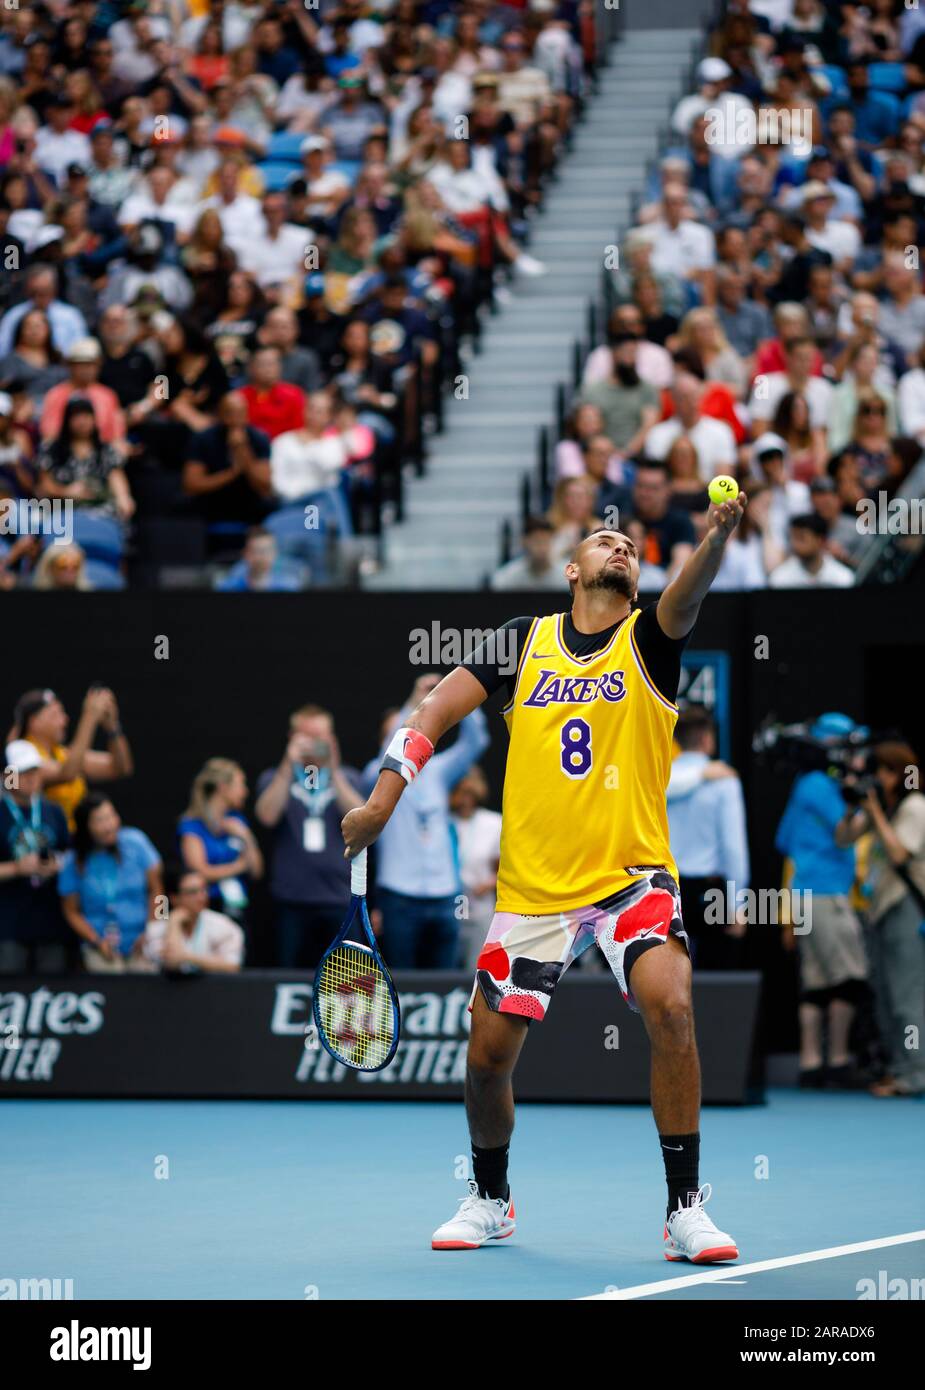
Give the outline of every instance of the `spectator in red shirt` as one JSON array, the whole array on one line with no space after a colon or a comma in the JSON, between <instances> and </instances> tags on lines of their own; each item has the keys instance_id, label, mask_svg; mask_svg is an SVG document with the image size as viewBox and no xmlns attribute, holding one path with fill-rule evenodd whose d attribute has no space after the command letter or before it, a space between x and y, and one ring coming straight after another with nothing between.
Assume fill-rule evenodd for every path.
<instances>
[{"instance_id":1,"label":"spectator in red shirt","mask_svg":"<svg viewBox=\"0 0 925 1390\"><path fill-rule=\"evenodd\" d=\"M777 305L773 313L773 322L778 334L775 338L766 340L759 345L756 355L754 368L755 376L769 374L786 370L786 356L788 344L795 339L811 336L811 326L808 313L803 304L785 301ZM822 353L816 348L811 371L814 376L821 376L824 363Z\"/></svg>"},{"instance_id":2,"label":"spectator in red shirt","mask_svg":"<svg viewBox=\"0 0 925 1390\"><path fill-rule=\"evenodd\" d=\"M304 420L305 396L300 387L281 381L282 359L278 348L267 346L254 351L250 365L251 383L242 389L241 393L247 402L249 424L263 431L271 440L283 433L301 428Z\"/></svg>"},{"instance_id":3,"label":"spectator in red shirt","mask_svg":"<svg viewBox=\"0 0 925 1390\"><path fill-rule=\"evenodd\" d=\"M68 379L51 388L46 394L40 420L40 432L43 442L56 438L61 430L68 401L75 396L89 399L92 405L100 438L104 444L111 444L121 449L125 446L126 432L125 419L116 393L98 381L102 361L102 349L96 338L82 337L74 342L67 354Z\"/></svg>"}]
</instances>

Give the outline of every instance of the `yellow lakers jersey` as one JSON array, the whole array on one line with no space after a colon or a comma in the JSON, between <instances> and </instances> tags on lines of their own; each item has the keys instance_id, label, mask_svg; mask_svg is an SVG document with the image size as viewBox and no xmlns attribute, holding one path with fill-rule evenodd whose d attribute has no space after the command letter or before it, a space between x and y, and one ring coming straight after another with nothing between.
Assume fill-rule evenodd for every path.
<instances>
[{"instance_id":1,"label":"yellow lakers jersey","mask_svg":"<svg viewBox=\"0 0 925 1390\"><path fill-rule=\"evenodd\" d=\"M677 879L677 869L671 856L666 801L677 707L661 695L649 677L633 637L639 609L619 626L605 648L586 657L572 656L563 640L565 613L534 619L523 648L510 701L503 711L510 735L504 790L497 911L543 914L586 906L610 896L641 873L663 865Z\"/></svg>"}]
</instances>

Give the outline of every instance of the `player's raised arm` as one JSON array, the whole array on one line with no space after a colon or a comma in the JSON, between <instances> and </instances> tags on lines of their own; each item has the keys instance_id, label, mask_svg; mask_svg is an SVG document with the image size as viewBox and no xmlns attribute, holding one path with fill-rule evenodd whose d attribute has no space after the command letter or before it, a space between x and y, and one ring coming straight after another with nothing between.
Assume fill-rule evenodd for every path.
<instances>
[{"instance_id":1,"label":"player's raised arm","mask_svg":"<svg viewBox=\"0 0 925 1390\"><path fill-rule=\"evenodd\" d=\"M711 507L704 539L684 564L677 576L664 590L658 602L656 611L659 624L666 636L677 639L686 636L694 627L700 607L720 567L725 546L742 516L746 501L745 494L739 494L736 500Z\"/></svg>"},{"instance_id":2,"label":"player's raised arm","mask_svg":"<svg viewBox=\"0 0 925 1390\"><path fill-rule=\"evenodd\" d=\"M484 702L488 694L480 681L465 668L459 666L443 679L417 706L404 725L395 732L387 748L375 787L366 802L346 815L341 825L346 847L344 857L353 858L376 839L389 819L406 785L410 785L432 755L436 744L442 736Z\"/></svg>"}]
</instances>

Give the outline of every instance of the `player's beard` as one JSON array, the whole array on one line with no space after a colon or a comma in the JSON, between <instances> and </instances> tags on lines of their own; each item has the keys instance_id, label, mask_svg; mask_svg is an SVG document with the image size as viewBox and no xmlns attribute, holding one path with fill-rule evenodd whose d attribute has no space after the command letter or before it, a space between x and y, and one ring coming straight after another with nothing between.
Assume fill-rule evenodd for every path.
<instances>
[{"instance_id":1,"label":"player's beard","mask_svg":"<svg viewBox=\"0 0 925 1390\"><path fill-rule=\"evenodd\" d=\"M628 567L622 568L613 566L607 561L602 568L584 587L587 591L605 590L621 594L633 602L635 598L635 587L633 579Z\"/></svg>"}]
</instances>

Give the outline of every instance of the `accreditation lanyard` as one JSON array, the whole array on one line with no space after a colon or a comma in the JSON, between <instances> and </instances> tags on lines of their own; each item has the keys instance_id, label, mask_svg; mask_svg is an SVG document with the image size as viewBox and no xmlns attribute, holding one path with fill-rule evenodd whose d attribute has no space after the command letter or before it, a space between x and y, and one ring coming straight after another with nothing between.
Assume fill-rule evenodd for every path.
<instances>
[{"instance_id":1,"label":"accreditation lanyard","mask_svg":"<svg viewBox=\"0 0 925 1390\"><path fill-rule=\"evenodd\" d=\"M294 770L294 781L303 793L301 798L307 812L303 818L303 850L310 853L324 852L326 845L326 811L331 799L331 777L329 768L320 768L318 772L318 785L306 789L297 769Z\"/></svg>"},{"instance_id":2,"label":"accreditation lanyard","mask_svg":"<svg viewBox=\"0 0 925 1390\"><path fill-rule=\"evenodd\" d=\"M30 799L30 811L31 827L27 826L25 818L19 806L11 796L4 795L3 801L7 806L24 842L30 851L37 852L40 846L40 833L42 829L42 810L40 797L33 795Z\"/></svg>"}]
</instances>

